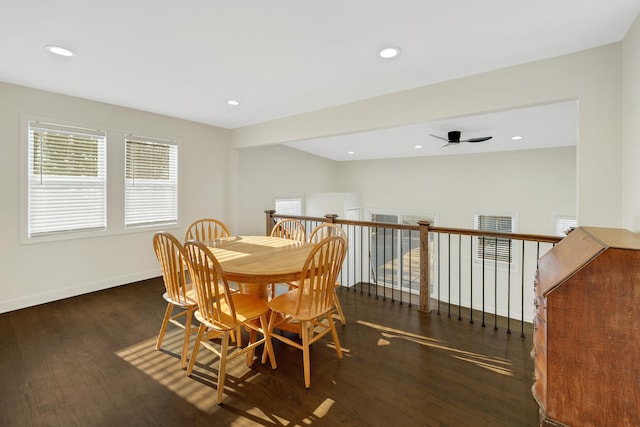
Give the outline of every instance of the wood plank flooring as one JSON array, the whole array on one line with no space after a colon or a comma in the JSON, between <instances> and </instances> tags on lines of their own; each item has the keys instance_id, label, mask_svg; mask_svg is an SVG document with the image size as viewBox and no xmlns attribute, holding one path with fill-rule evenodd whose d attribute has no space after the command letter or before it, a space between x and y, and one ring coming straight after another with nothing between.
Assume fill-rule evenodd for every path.
<instances>
[{"instance_id":1,"label":"wood plank flooring","mask_svg":"<svg viewBox=\"0 0 640 427\"><path fill-rule=\"evenodd\" d=\"M0 315L0 425L5 426L300 426L537 426L537 408L531 394L533 363L530 358L531 334L522 340L518 332L508 336L504 329L496 330L434 313L421 313L417 309L343 289L338 292L347 318L347 326L337 326L345 357L339 361L329 339L320 340L311 350L311 389L304 389L301 352L275 341L278 369L257 362L249 369L241 356L230 362L222 405L213 403L217 373L212 353L201 350L191 379L179 368L180 330L170 327L161 351L153 350L165 306L162 279L153 279Z\"/></svg>"}]
</instances>

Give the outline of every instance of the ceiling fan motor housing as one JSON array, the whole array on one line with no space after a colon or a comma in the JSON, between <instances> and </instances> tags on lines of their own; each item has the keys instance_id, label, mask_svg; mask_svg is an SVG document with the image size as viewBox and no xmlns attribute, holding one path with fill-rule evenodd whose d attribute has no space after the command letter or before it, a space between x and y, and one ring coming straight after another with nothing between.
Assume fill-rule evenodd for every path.
<instances>
[{"instance_id":1,"label":"ceiling fan motor housing","mask_svg":"<svg viewBox=\"0 0 640 427\"><path fill-rule=\"evenodd\" d=\"M451 142L459 142L460 140L461 132L459 131L449 131L448 134L448 140Z\"/></svg>"}]
</instances>

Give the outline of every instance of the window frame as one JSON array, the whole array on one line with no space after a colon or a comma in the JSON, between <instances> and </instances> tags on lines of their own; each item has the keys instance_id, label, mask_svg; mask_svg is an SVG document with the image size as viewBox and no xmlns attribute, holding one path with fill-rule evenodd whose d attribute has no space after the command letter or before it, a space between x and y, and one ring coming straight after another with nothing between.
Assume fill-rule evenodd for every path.
<instances>
[{"instance_id":1,"label":"window frame","mask_svg":"<svg viewBox=\"0 0 640 427\"><path fill-rule=\"evenodd\" d=\"M282 215L303 216L304 214L304 200L302 196L274 196L274 208L276 215ZM286 202L299 202L300 212L298 213L293 213L287 212L283 213L278 211L277 207L279 201Z\"/></svg>"},{"instance_id":2,"label":"window frame","mask_svg":"<svg viewBox=\"0 0 640 427\"><path fill-rule=\"evenodd\" d=\"M125 147L124 138L133 132L107 126L100 125L90 122L81 122L22 112L19 116L20 125L19 130L19 226L18 231L20 245L36 245L45 243L100 238L119 235L129 235L137 233L163 230L167 231L178 230L182 227L182 166L181 143L179 136L168 136L162 140L172 140L178 147L178 220L176 224L166 225L152 225L141 227L124 227L124 205ZM106 228L101 230L92 230L63 233L58 233L30 238L28 234L29 184L29 121L57 124L61 126L85 129L99 129L106 132Z\"/></svg>"},{"instance_id":3,"label":"window frame","mask_svg":"<svg viewBox=\"0 0 640 427\"><path fill-rule=\"evenodd\" d=\"M64 121L32 117L22 117L21 124L20 189L21 206L20 210L21 242L44 242L54 240L62 240L73 239L91 235L102 235L107 231L109 221L107 196L108 192L108 141L107 132L98 127ZM35 176L32 172L35 161L32 148L32 129L38 129L71 134L80 137L95 137L98 141L96 156L96 177L48 174L50 182L77 182L80 188L86 185L93 186L97 183L101 194L97 197L102 197L102 202L98 204L98 215L102 214L101 224L76 228L45 231L32 234L31 218L32 184Z\"/></svg>"},{"instance_id":4,"label":"window frame","mask_svg":"<svg viewBox=\"0 0 640 427\"><path fill-rule=\"evenodd\" d=\"M517 229L517 215L513 213L495 212L476 212L474 215L474 229L480 231L494 231L515 233ZM484 260L485 265L494 265L503 266L514 265L514 248L512 240L504 239L497 239L500 241L507 240L510 247L510 252L507 248L507 252L510 256L509 260L501 259L499 252L497 257L494 255L497 249L501 245L497 245L495 250L486 250L487 246L493 244L491 239L483 243L483 238L478 235L474 247L474 262L482 264ZM480 217L499 217L510 218L511 222L511 230L498 230L480 229ZM483 250L484 258L479 255L483 244L485 249Z\"/></svg>"},{"instance_id":5,"label":"window frame","mask_svg":"<svg viewBox=\"0 0 640 427\"><path fill-rule=\"evenodd\" d=\"M573 228L577 227L577 220L576 216L568 215L556 215L554 219L554 225L555 235L563 237L566 237L567 233L566 232L567 229L561 229L561 227L564 228L563 225L564 224L570 227L568 228L574 227ZM566 224L570 222L572 224Z\"/></svg>"},{"instance_id":6,"label":"window frame","mask_svg":"<svg viewBox=\"0 0 640 427\"><path fill-rule=\"evenodd\" d=\"M173 140L168 140L128 134L123 137L124 145L123 210L123 225L126 230L142 228L174 226L179 224L180 214L180 151L179 144ZM131 181L135 182L136 177L128 178L128 142L136 142L153 145L174 147L174 151L169 150L169 163L167 166L171 174L171 169L175 167L175 175L168 180L175 183L163 186L167 188L175 187L175 192L173 196L175 200L175 207L174 218L166 220L155 220L127 223L127 210L128 194L127 189L132 186L128 183ZM155 182L151 179L142 179L149 186ZM175 156L174 162L172 166L171 156Z\"/></svg>"}]
</instances>

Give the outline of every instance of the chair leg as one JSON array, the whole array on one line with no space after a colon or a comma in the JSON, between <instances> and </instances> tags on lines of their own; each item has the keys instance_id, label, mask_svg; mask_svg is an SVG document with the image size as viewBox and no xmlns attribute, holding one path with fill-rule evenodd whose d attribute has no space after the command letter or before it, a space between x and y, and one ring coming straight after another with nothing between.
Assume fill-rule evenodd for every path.
<instances>
[{"instance_id":1,"label":"chair leg","mask_svg":"<svg viewBox=\"0 0 640 427\"><path fill-rule=\"evenodd\" d=\"M310 346L309 341L310 337L309 334L310 322L300 322L301 333L302 335L302 344L304 373L304 377L305 387L308 388L310 387Z\"/></svg>"},{"instance_id":2,"label":"chair leg","mask_svg":"<svg viewBox=\"0 0 640 427\"><path fill-rule=\"evenodd\" d=\"M162 323L161 327L157 340L156 344L155 349L158 350L162 347L161 346L166 330L173 309L173 305L174 304L168 303Z\"/></svg>"},{"instance_id":3,"label":"chair leg","mask_svg":"<svg viewBox=\"0 0 640 427\"><path fill-rule=\"evenodd\" d=\"M331 329L331 332L336 350L339 359L343 359L343 356L336 329L335 324L335 323L332 318L330 311L327 315L328 322Z\"/></svg>"},{"instance_id":4,"label":"chair leg","mask_svg":"<svg viewBox=\"0 0 640 427\"><path fill-rule=\"evenodd\" d=\"M192 354L190 358L187 370L187 375L190 376L196 359L201 341L206 330L206 326L202 324L199 327L197 336Z\"/></svg>"},{"instance_id":5,"label":"chair leg","mask_svg":"<svg viewBox=\"0 0 640 427\"><path fill-rule=\"evenodd\" d=\"M247 352L246 359L246 363L248 367L250 367L253 361L253 360L255 353L255 347L251 347ZM250 346L254 344L257 340L257 332L254 328L249 328L249 341L248 345Z\"/></svg>"},{"instance_id":6,"label":"chair leg","mask_svg":"<svg viewBox=\"0 0 640 427\"><path fill-rule=\"evenodd\" d=\"M185 369L187 360L189 344L189 340L191 331L191 327L193 311L193 308L189 307L187 312L185 324L184 337L183 347L181 359L181 369Z\"/></svg>"},{"instance_id":7,"label":"chair leg","mask_svg":"<svg viewBox=\"0 0 640 427\"><path fill-rule=\"evenodd\" d=\"M225 331L223 334L221 346L221 352L219 366L217 392L217 402L218 404L222 402L224 391L224 385L226 370L227 355L230 335L228 331Z\"/></svg>"},{"instance_id":8,"label":"chair leg","mask_svg":"<svg viewBox=\"0 0 640 427\"><path fill-rule=\"evenodd\" d=\"M231 337L236 343L237 347L242 347L242 325L238 325L236 332L232 331L231 332Z\"/></svg>"},{"instance_id":9,"label":"chair leg","mask_svg":"<svg viewBox=\"0 0 640 427\"><path fill-rule=\"evenodd\" d=\"M269 352L263 352L261 363L266 363L267 356L271 357L272 366L275 370L275 358L271 341L269 338L268 344ZM274 328L275 321L277 316L277 312L271 310L271 312L267 328L265 329L263 325L263 330L268 333L270 338Z\"/></svg>"},{"instance_id":10,"label":"chair leg","mask_svg":"<svg viewBox=\"0 0 640 427\"><path fill-rule=\"evenodd\" d=\"M333 299L334 304L340 318L341 322L343 326L346 324L346 319L343 312L341 305L336 292L334 288L332 297Z\"/></svg>"},{"instance_id":11,"label":"chair leg","mask_svg":"<svg viewBox=\"0 0 640 427\"><path fill-rule=\"evenodd\" d=\"M269 330L268 325L266 314L261 316L260 315L260 320L265 340L265 344L263 350L262 364L266 362L265 357L268 353L271 363L272 369L276 369L277 366L273 347L271 338L271 334Z\"/></svg>"}]
</instances>

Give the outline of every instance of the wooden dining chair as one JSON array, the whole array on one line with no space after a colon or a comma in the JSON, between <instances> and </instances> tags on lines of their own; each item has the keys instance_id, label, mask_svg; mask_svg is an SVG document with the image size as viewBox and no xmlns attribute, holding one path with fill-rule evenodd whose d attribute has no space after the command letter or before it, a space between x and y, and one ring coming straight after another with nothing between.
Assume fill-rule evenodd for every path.
<instances>
[{"instance_id":1,"label":"wooden dining chair","mask_svg":"<svg viewBox=\"0 0 640 427\"><path fill-rule=\"evenodd\" d=\"M306 241L306 233L304 225L297 219L288 218L282 220L275 224L272 230L270 235L273 237L280 237L300 241Z\"/></svg>"},{"instance_id":2,"label":"wooden dining chair","mask_svg":"<svg viewBox=\"0 0 640 427\"><path fill-rule=\"evenodd\" d=\"M208 242L220 238L230 237L231 235L229 229L222 221L211 218L204 218L206 219L201 219L194 222L187 228L184 241L194 240L202 242ZM236 286L237 287L236 291L242 292L245 284L237 283Z\"/></svg>"},{"instance_id":3,"label":"wooden dining chair","mask_svg":"<svg viewBox=\"0 0 640 427\"><path fill-rule=\"evenodd\" d=\"M331 315L333 304L332 296L335 289L335 283L346 253L346 242L344 238L337 236L330 236L315 246L306 259L299 280L299 286L292 290L271 300L268 305L271 310L268 330L272 337L301 350L303 354L304 378L305 387L310 388L310 346L331 331L338 358L342 359L342 353L335 325ZM284 331L298 332L301 338L302 344L286 336ZM282 333L275 333L275 329L279 329ZM322 322L326 317L327 323ZM266 361L265 354L262 361Z\"/></svg>"},{"instance_id":4,"label":"wooden dining chair","mask_svg":"<svg viewBox=\"0 0 640 427\"><path fill-rule=\"evenodd\" d=\"M221 402L223 397L226 365L228 360L246 353L246 363L249 367L253 361L255 348L265 343L263 364L269 356L273 370L277 366L268 327L267 316L269 308L266 302L254 296L231 292L226 277L219 263L211 251L202 242L188 241L185 245L186 258L196 292L198 307L194 315L200 323L196 340L187 370L187 375L191 375L198 352L201 345L219 356L217 391L217 403ZM242 326L250 330L248 346L229 346L230 336L235 329L239 331ZM221 337L221 343L219 349L210 340ZM257 339L257 333L262 333L262 339Z\"/></svg>"},{"instance_id":5,"label":"wooden dining chair","mask_svg":"<svg viewBox=\"0 0 640 427\"><path fill-rule=\"evenodd\" d=\"M336 224L330 223L322 223L313 229L309 236L309 242L316 244L325 238L331 236L339 236L345 239L348 247L347 235L343 228ZM337 281L336 281L332 298L333 298L334 305L343 326L346 324L346 318L342 309L336 290L341 284Z\"/></svg>"},{"instance_id":6,"label":"wooden dining chair","mask_svg":"<svg viewBox=\"0 0 640 427\"><path fill-rule=\"evenodd\" d=\"M286 218L276 223L271 231L271 237L279 237L304 242L306 241L306 233L304 225L298 220L290 218ZM276 291L277 283L270 284L270 294L271 298L275 297ZM290 291L294 285L293 283L284 283L281 285L286 285Z\"/></svg>"},{"instance_id":7,"label":"wooden dining chair","mask_svg":"<svg viewBox=\"0 0 640 427\"><path fill-rule=\"evenodd\" d=\"M348 239L346 233L342 227L336 224L332 223L321 223L312 230L309 236L309 242L313 243L317 243L327 237L335 235L342 237L345 239Z\"/></svg>"},{"instance_id":8,"label":"wooden dining chair","mask_svg":"<svg viewBox=\"0 0 640 427\"><path fill-rule=\"evenodd\" d=\"M211 218L203 218L205 219L200 219L194 222L187 228L184 241L195 240L203 242L214 240L218 238L229 237L230 233L228 228L222 221Z\"/></svg>"},{"instance_id":9,"label":"wooden dining chair","mask_svg":"<svg viewBox=\"0 0 640 427\"><path fill-rule=\"evenodd\" d=\"M184 251L183 247L179 240L170 233L166 232L156 232L153 238L154 251L161 267L166 291L162 296L167 302L167 306L155 347L156 350L160 349L169 323L184 329L184 335L181 359L181 369L185 368L187 359L190 334L198 329L191 326L193 313L197 306L197 302L193 289L186 279ZM176 319L185 316L184 324ZM173 311L177 308L178 312L174 316Z\"/></svg>"}]
</instances>

